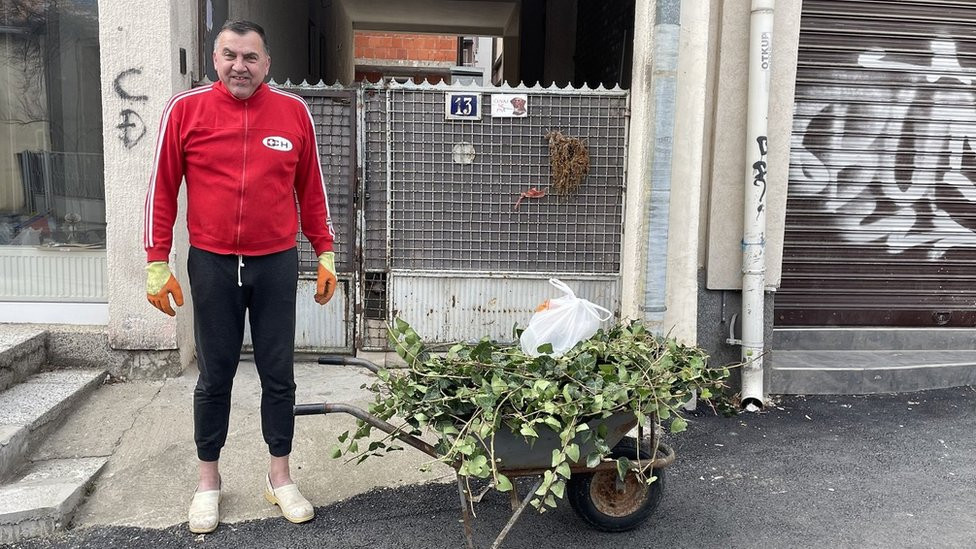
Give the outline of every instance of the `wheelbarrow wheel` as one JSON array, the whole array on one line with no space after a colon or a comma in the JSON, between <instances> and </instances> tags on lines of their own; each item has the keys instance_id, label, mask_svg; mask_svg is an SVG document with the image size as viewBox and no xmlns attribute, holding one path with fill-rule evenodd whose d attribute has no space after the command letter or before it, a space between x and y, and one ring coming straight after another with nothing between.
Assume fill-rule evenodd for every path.
<instances>
[{"instance_id":1,"label":"wheelbarrow wheel","mask_svg":"<svg viewBox=\"0 0 976 549\"><path fill-rule=\"evenodd\" d=\"M615 470L591 473L573 474L567 485L567 493L570 504L579 517L596 529L607 532L623 532L637 527L651 515L658 505L663 495L665 480L663 469L654 469L652 474L658 478L649 485L642 483L634 472L629 472L623 481L619 483L619 476ZM652 453L648 448L640 446L634 438L626 437L615 446L609 456L613 458L626 457L632 460L641 459L651 459Z\"/></svg>"}]
</instances>

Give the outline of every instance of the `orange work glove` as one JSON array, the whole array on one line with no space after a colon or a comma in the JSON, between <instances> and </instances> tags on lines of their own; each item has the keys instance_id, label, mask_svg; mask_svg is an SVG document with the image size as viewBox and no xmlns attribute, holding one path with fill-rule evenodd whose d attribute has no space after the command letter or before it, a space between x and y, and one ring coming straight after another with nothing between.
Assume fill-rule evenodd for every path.
<instances>
[{"instance_id":1,"label":"orange work glove","mask_svg":"<svg viewBox=\"0 0 976 549\"><path fill-rule=\"evenodd\" d=\"M316 292L314 298L318 304L324 305L330 301L335 291L337 285L337 281L334 260L334 252L324 252L318 256L317 283Z\"/></svg>"},{"instance_id":2,"label":"orange work glove","mask_svg":"<svg viewBox=\"0 0 976 549\"><path fill-rule=\"evenodd\" d=\"M148 263L146 267L147 275L146 293L148 301L156 308L170 316L175 316L175 312L170 303L170 297L171 293L177 306L182 306L184 302L182 290L178 282L169 269L167 262L156 261Z\"/></svg>"}]
</instances>

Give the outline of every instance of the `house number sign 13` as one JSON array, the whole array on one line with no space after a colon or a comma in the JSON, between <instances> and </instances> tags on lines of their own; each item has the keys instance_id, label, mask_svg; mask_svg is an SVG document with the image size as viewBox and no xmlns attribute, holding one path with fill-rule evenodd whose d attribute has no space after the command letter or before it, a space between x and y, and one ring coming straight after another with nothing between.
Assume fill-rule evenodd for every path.
<instances>
[{"instance_id":1,"label":"house number sign 13","mask_svg":"<svg viewBox=\"0 0 976 549\"><path fill-rule=\"evenodd\" d=\"M445 94L445 115L446 119L461 119L478 120L482 119L481 110L480 94L476 93L454 92L449 92Z\"/></svg>"}]
</instances>

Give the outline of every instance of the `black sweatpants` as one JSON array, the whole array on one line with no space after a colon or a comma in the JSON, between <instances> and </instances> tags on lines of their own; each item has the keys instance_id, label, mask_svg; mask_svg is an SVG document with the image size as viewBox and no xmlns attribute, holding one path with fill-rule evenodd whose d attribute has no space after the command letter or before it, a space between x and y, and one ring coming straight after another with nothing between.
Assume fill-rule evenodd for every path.
<instances>
[{"instance_id":1,"label":"black sweatpants","mask_svg":"<svg viewBox=\"0 0 976 549\"><path fill-rule=\"evenodd\" d=\"M295 402L294 347L298 258L296 249L260 256L221 255L191 247L188 256L188 270L194 313L194 327L199 375L194 392L194 435L199 460L216 461L225 442L228 430L232 385L239 361L244 332L245 311L248 311L256 366L262 387L261 411L262 431L271 455L279 457L290 454L294 430L293 406Z\"/></svg>"}]
</instances>

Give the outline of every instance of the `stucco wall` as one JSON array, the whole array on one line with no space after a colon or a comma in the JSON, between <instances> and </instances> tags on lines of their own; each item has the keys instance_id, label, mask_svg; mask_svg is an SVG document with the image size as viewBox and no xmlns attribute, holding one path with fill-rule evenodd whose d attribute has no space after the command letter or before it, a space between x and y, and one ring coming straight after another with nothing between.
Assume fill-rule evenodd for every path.
<instances>
[{"instance_id":1,"label":"stucco wall","mask_svg":"<svg viewBox=\"0 0 976 549\"><path fill-rule=\"evenodd\" d=\"M735 289L741 287L741 248L745 162L745 128L747 109L748 64L747 59L749 36L750 2L725 2L721 20L717 82L713 92L716 103L711 142L712 149L710 177L706 265L708 289ZM780 1L775 6L768 133L769 137L766 248L766 283L768 287L778 286L780 282L787 183L801 3Z\"/></svg>"},{"instance_id":2,"label":"stucco wall","mask_svg":"<svg viewBox=\"0 0 976 549\"><path fill-rule=\"evenodd\" d=\"M646 212L649 202L651 171L650 159L653 152L654 130L653 122L655 113L652 78L654 15L653 2L638 2L635 7L635 35L632 72L633 84L631 95L627 166L625 226L623 236L623 249L631 252L624 253L621 259L622 292L621 297L621 314L624 318L637 319L644 318L642 308L645 284L644 269L647 256L646 236L647 218Z\"/></svg>"},{"instance_id":3,"label":"stucco wall","mask_svg":"<svg viewBox=\"0 0 976 549\"><path fill-rule=\"evenodd\" d=\"M99 0L99 23L106 200L107 238L109 321L108 331L111 346L116 349L151 350L179 349L182 365L192 358L192 338L187 339L192 318L188 305L182 308L175 319L165 316L147 303L145 296L145 254L142 243L144 203L150 175L158 123L165 105L172 93L190 88L196 37L196 3L189 0L165 3L148 0ZM188 289L184 268L187 237L181 211L172 258L184 288ZM179 48L186 48L189 69L184 76L179 69Z\"/></svg>"}]
</instances>

